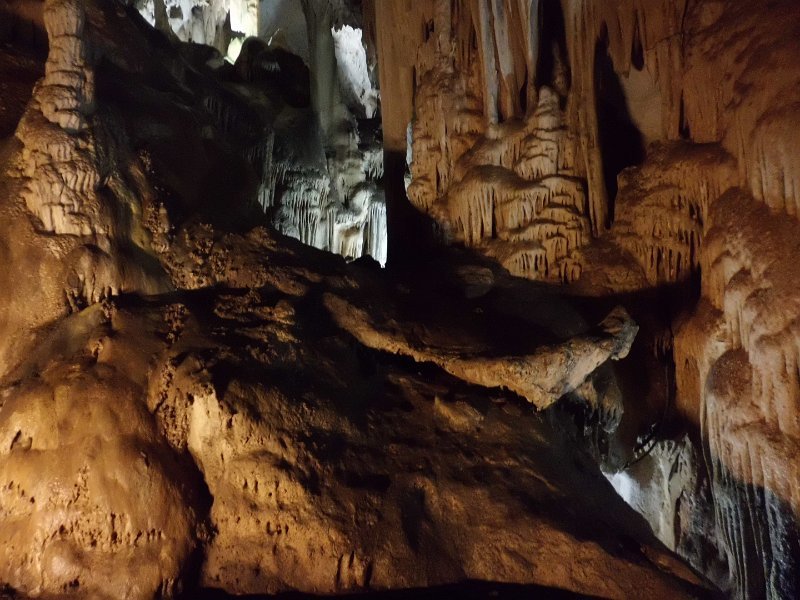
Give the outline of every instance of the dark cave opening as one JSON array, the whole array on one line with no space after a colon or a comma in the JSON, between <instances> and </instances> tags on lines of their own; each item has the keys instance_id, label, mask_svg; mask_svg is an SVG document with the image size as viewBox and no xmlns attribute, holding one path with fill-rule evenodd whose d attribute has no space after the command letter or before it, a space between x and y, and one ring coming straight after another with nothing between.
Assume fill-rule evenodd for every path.
<instances>
[{"instance_id":1,"label":"dark cave opening","mask_svg":"<svg viewBox=\"0 0 800 600\"><path fill-rule=\"evenodd\" d=\"M37 81L44 73L44 64L48 48L47 37L41 24L18 16L6 11L0 2L0 91L0 139L12 135L25 110Z\"/></svg>"},{"instance_id":2,"label":"dark cave opening","mask_svg":"<svg viewBox=\"0 0 800 600\"><path fill-rule=\"evenodd\" d=\"M540 5L539 19L541 36L539 42L538 62L534 80L537 89L544 85L556 91L564 101L571 84L571 75L569 71L566 31L563 10L559 0L545 0Z\"/></svg>"},{"instance_id":3,"label":"dark cave opening","mask_svg":"<svg viewBox=\"0 0 800 600\"><path fill-rule=\"evenodd\" d=\"M594 65L595 103L598 126L598 138L603 164L603 175L608 198L609 207L606 227L613 223L615 201L618 190L617 177L625 168L641 164L645 157L644 138L632 119L623 87L608 50L608 33L604 26L603 32L595 47Z\"/></svg>"},{"instance_id":4,"label":"dark cave opening","mask_svg":"<svg viewBox=\"0 0 800 600\"><path fill-rule=\"evenodd\" d=\"M528 98L529 76L528 72L526 71L524 80L522 86L519 91L519 98L520 108L523 114L528 112Z\"/></svg>"},{"instance_id":5,"label":"dark cave opening","mask_svg":"<svg viewBox=\"0 0 800 600\"><path fill-rule=\"evenodd\" d=\"M685 108L685 101L682 93L680 101L679 114L679 123L678 125L680 138L684 140L691 140L691 130L689 122L686 115Z\"/></svg>"},{"instance_id":6,"label":"dark cave opening","mask_svg":"<svg viewBox=\"0 0 800 600\"><path fill-rule=\"evenodd\" d=\"M638 18L635 18L635 26L631 51L631 64L636 70L640 71L644 68L645 64L644 49L641 37Z\"/></svg>"},{"instance_id":7,"label":"dark cave opening","mask_svg":"<svg viewBox=\"0 0 800 600\"><path fill-rule=\"evenodd\" d=\"M42 60L46 58L49 45L47 34L44 27L42 14L32 10L30 14L19 14L14 12L13 7L0 5L0 43L19 49L24 49Z\"/></svg>"}]
</instances>

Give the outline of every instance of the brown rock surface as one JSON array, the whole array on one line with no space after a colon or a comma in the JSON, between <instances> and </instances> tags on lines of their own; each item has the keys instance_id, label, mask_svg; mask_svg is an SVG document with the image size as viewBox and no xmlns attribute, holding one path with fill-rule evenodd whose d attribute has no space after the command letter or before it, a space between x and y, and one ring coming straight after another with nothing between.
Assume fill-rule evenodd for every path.
<instances>
[{"instance_id":1,"label":"brown rock surface","mask_svg":"<svg viewBox=\"0 0 800 600\"><path fill-rule=\"evenodd\" d=\"M248 103L235 93L211 114L204 103L182 108L156 87L197 85L199 92L222 89L212 73L188 62L167 46L153 47L133 13L107 4L50 2L45 10L51 42L63 34L75 40L50 52L48 74L65 73L54 96L47 76L40 84L5 157L11 168L2 180L6 282L0 435L0 580L26 595L129 598L168 597L198 584L244 594L294 589L319 592L425 586L468 578L533 583L620 598L639 594L680 597L704 593L701 581L657 543L585 456L513 394L468 384L496 385L505 381L448 373L367 347L340 328L326 298L341 297L358 310L373 311L370 299L386 298L381 314L393 314L413 328L430 327L407 317L418 306L450 306L466 315L471 309L443 293L434 275L418 274L402 284L368 265L352 267L257 228L239 234L249 205L232 203L225 222L215 205L199 203L180 157L204 155L191 146L200 134L220 155L238 141L230 126ZM436 329L440 345L468 356L483 352L522 356L549 342L553 376L577 387L608 357L625 355L636 327L624 320L622 330L574 341L533 327L511 344L484 334L490 315L476 323ZM572 372L564 352L574 343L589 352L589 364ZM127 94L132 90L163 110L145 118ZM44 210L51 198L77 200L61 213ZM179 156L172 159L153 142L155 130ZM190 111L192 119L174 118L170 111ZM207 181L221 181L223 174L210 170ZM243 165L229 153L227 165Z\"/></svg>"},{"instance_id":2,"label":"brown rock surface","mask_svg":"<svg viewBox=\"0 0 800 600\"><path fill-rule=\"evenodd\" d=\"M761 12L734 0L688 2L487 0L366 3L365 14L375 14L386 152L402 152L413 116L410 203L439 223L443 237L483 256L444 250L407 272L380 270L368 261L350 265L266 231L261 207L278 99L265 85L153 31L127 3L51 0L0 4L15 26L0 26L0 112L0 583L27 595L129 598L169 597L201 585L234 593L317 592L424 587L469 579L537 584L606 597L690 597L712 593L618 497L563 421L570 408L587 417L583 429L619 492L648 518L656 534L733 597L792 597L798 589L798 292L797 195L798 13L795 2L779 0ZM51 48L44 67L34 47L43 27ZM570 286L562 291L508 278L508 274ZM313 190L298 179L294 198L301 206ZM329 5L308 4L328 30ZM324 104L325 86L314 80L314 104ZM590 329L621 303L642 327L622 311Z\"/></svg>"},{"instance_id":3,"label":"brown rock surface","mask_svg":"<svg viewBox=\"0 0 800 600\"><path fill-rule=\"evenodd\" d=\"M396 16L400 2L377 13L378 40L404 68L401 83L410 78L416 83L384 98L384 123L395 134L412 122L410 201L440 225L444 241L473 248L517 275L547 281L568 281L572 291L592 297L622 294L652 301L650 314L664 313L654 331L643 324L642 340L669 375L659 396L660 416L628 393L620 432L638 429L637 453L646 460L628 474L625 461L603 460L623 495L644 512L659 535L734 596L785 598L798 594L798 469L796 455L798 413L796 235L799 155L794 139L798 118L800 12L795 1L776 1L759 10L741 1L514 1L430 2ZM418 51L401 43L412 31L420 34ZM393 34L393 18L417 23Z\"/></svg>"}]
</instances>

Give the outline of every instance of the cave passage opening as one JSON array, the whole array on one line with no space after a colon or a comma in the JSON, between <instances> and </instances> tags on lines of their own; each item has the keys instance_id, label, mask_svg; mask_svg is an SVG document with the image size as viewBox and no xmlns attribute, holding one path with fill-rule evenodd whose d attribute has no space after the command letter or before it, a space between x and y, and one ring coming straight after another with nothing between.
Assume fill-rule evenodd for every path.
<instances>
[{"instance_id":1,"label":"cave passage opening","mask_svg":"<svg viewBox=\"0 0 800 600\"><path fill-rule=\"evenodd\" d=\"M259 140L249 141L245 153L257 183L253 191L253 204L259 206L268 222L280 232L315 247L353 260L368 255L385 266L388 242L384 180L383 138L380 123L380 101L374 52L370 48L360 11L324 9L319 3L297 1L209 3L202 0L146 0L137 4L137 11L152 27L183 42L210 45L220 53L198 52L205 57L200 69L210 68L222 76L222 89L209 108L212 122L224 124L242 111L255 115L245 136L249 139L263 123L264 129ZM234 147L241 142L232 131L222 131Z\"/></svg>"},{"instance_id":2,"label":"cave passage opening","mask_svg":"<svg viewBox=\"0 0 800 600\"><path fill-rule=\"evenodd\" d=\"M603 165L603 177L608 199L607 228L613 223L616 197L618 192L617 178L625 168L642 164L645 157L645 140L632 118L624 88L615 68L609 49L608 29L605 24L595 46L594 62L595 109L597 114L598 138ZM634 44L633 58L635 68L637 63L636 45Z\"/></svg>"},{"instance_id":3,"label":"cave passage opening","mask_svg":"<svg viewBox=\"0 0 800 600\"><path fill-rule=\"evenodd\" d=\"M539 22L540 46L537 53L538 59L534 81L536 89L546 86L558 93L562 110L565 105L568 92L571 86L571 74L569 68L569 60L566 31L563 9L559 0L544 0L540 5Z\"/></svg>"}]
</instances>

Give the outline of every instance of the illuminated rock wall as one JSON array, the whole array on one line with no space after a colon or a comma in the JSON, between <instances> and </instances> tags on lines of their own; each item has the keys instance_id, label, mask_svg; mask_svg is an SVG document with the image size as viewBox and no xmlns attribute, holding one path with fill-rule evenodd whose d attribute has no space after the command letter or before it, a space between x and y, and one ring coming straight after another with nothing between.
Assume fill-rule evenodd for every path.
<instances>
[{"instance_id":1,"label":"illuminated rock wall","mask_svg":"<svg viewBox=\"0 0 800 600\"><path fill-rule=\"evenodd\" d=\"M602 292L629 291L688 284L699 277L702 297L697 307L672 324L677 390L674 419L690 430L700 477L674 487L640 480L639 502L673 507L665 513L679 515L678 503L694 502L706 520L674 517L670 526L655 520L666 541L685 552L736 596L790 597L797 594L797 516L800 469L796 457L798 405L797 265L800 251L790 234L798 214L800 155L793 140L800 115L800 15L794 2L777 2L761 11L739 2L481 0L448 2L428 1L411 8L400 3L376 3L381 67L403 74L382 103L387 140L401 147L404 128L411 122L409 201L440 224L445 242L462 244L496 260L514 275L551 281L578 281L581 293L596 293L597 272L613 272ZM721 560L684 542L704 529L717 539ZM675 460L668 451L657 458L668 473ZM617 276L630 268L631 278Z\"/></svg>"}]
</instances>

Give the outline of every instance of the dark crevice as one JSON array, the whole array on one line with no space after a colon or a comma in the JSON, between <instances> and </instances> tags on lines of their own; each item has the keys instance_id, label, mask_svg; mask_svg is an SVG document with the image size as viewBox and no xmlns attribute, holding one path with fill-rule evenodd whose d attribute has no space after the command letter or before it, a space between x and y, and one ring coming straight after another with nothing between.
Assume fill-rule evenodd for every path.
<instances>
[{"instance_id":1,"label":"dark crevice","mask_svg":"<svg viewBox=\"0 0 800 600\"><path fill-rule=\"evenodd\" d=\"M679 110L679 135L681 139L686 140L691 140L691 130L689 122L686 115L685 108L685 103L683 94L681 94Z\"/></svg>"},{"instance_id":2,"label":"dark crevice","mask_svg":"<svg viewBox=\"0 0 800 600\"><path fill-rule=\"evenodd\" d=\"M428 587L378 591L368 591L339 595L339 598L357 600L431 600L450 597L465 600L527 600L533 598L544 600L583 598L592 598L593 596L543 586L492 582L486 581L467 580L458 583ZM192 592L191 598L201 600L227 600L235 597L250 600L294 600L320 598L325 598L330 596L317 596L299 592L289 592L272 596L259 595L234 596L217 589L206 589Z\"/></svg>"},{"instance_id":3,"label":"dark crevice","mask_svg":"<svg viewBox=\"0 0 800 600\"><path fill-rule=\"evenodd\" d=\"M0 4L0 44L11 44L17 51L24 51L42 60L46 58L48 50L48 38L43 23L43 12L38 16L31 18L17 14L11 6L7 7Z\"/></svg>"},{"instance_id":4,"label":"dark crevice","mask_svg":"<svg viewBox=\"0 0 800 600\"><path fill-rule=\"evenodd\" d=\"M618 190L617 178L624 168L641 164L646 156L643 136L632 120L624 90L609 53L607 29L605 27L595 47L594 69L595 87L595 99L597 115L599 144L603 163L603 173L609 204L608 218L605 226L610 226L613 221L615 201Z\"/></svg>"},{"instance_id":5,"label":"dark crevice","mask_svg":"<svg viewBox=\"0 0 800 600\"><path fill-rule=\"evenodd\" d=\"M429 20L431 21L426 22L424 26L424 38L425 42L429 41L435 31L435 25L433 20Z\"/></svg>"},{"instance_id":6,"label":"dark crevice","mask_svg":"<svg viewBox=\"0 0 800 600\"><path fill-rule=\"evenodd\" d=\"M631 63L634 68L639 71L643 69L645 64L644 49L641 37L639 25L638 15L635 15L634 22L635 22L635 26L631 51Z\"/></svg>"},{"instance_id":7,"label":"dark crevice","mask_svg":"<svg viewBox=\"0 0 800 600\"><path fill-rule=\"evenodd\" d=\"M534 81L537 89L544 85L558 92L560 96L564 99L571 85L567 47L565 23L563 11L559 0L545 0L541 3L539 19L541 35L537 66Z\"/></svg>"}]
</instances>

